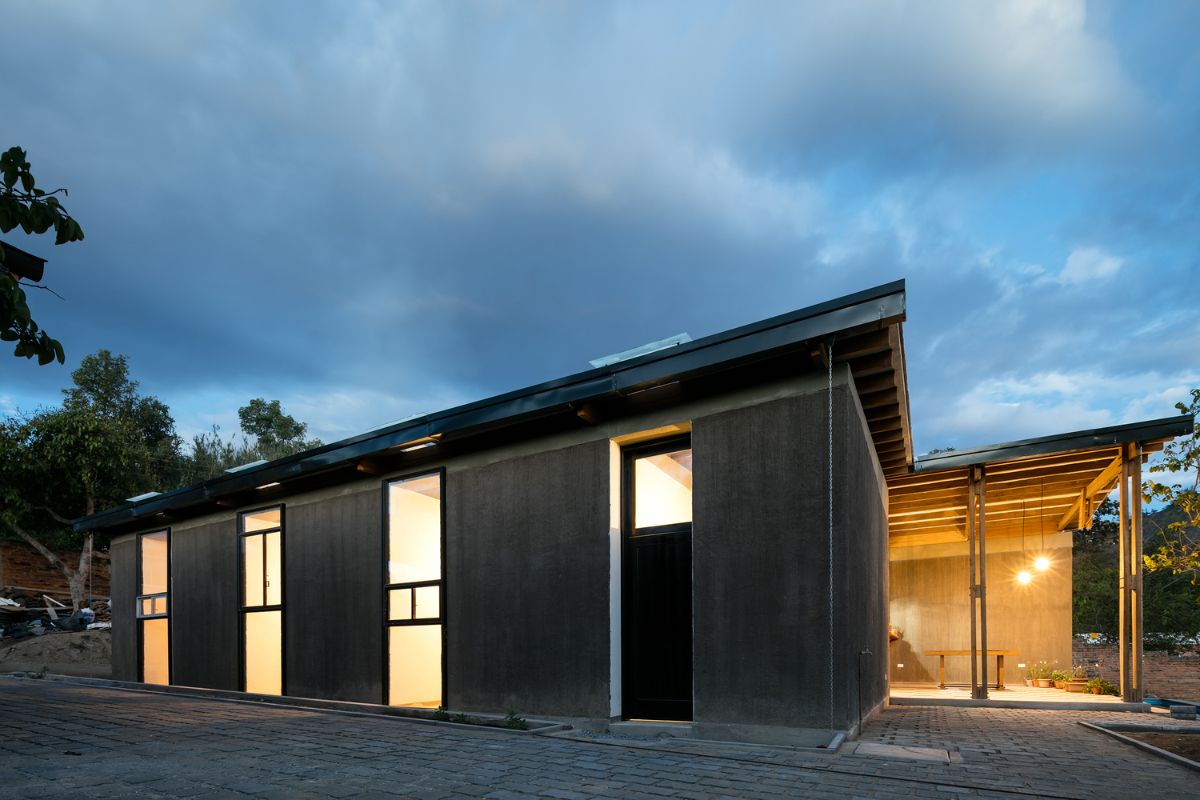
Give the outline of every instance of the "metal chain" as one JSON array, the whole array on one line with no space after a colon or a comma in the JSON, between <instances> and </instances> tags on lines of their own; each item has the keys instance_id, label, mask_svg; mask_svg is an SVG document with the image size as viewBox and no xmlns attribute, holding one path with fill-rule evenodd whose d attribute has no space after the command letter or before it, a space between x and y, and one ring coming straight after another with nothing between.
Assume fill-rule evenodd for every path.
<instances>
[{"instance_id":1,"label":"metal chain","mask_svg":"<svg viewBox=\"0 0 1200 800\"><path fill-rule=\"evenodd\" d=\"M835 667L834 650L834 551L833 504L834 500L833 479L833 366L832 358L833 346L832 339L828 345L826 356L828 373L828 419L827 442L828 464L828 593L828 636L829 658L828 685L830 728L835 729L834 696L834 671Z\"/></svg>"}]
</instances>

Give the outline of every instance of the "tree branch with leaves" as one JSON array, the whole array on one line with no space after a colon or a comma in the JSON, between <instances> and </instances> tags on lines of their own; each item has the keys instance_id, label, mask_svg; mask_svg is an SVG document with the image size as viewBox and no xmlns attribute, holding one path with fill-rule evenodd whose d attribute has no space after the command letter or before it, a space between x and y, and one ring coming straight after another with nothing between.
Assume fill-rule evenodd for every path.
<instances>
[{"instance_id":1,"label":"tree branch with leaves","mask_svg":"<svg viewBox=\"0 0 1200 800\"><path fill-rule=\"evenodd\" d=\"M8 233L19 227L26 235L38 235L54 230L56 245L82 240L85 236L81 227L67 212L60 199L68 194L64 187L48 191L38 187L24 149L13 147L0 154L0 233ZM39 283L41 259L0 242L0 340L14 343L14 356L29 358L37 357L39 364L44 365L56 360L61 364L66 360L62 344L53 338L34 321L24 288L50 289ZM38 265L39 274L34 279L12 261L19 259Z\"/></svg>"},{"instance_id":2,"label":"tree branch with leaves","mask_svg":"<svg viewBox=\"0 0 1200 800\"><path fill-rule=\"evenodd\" d=\"M1150 467L1150 473L1184 474L1186 482L1169 484L1151 479L1143 483L1143 492L1147 501L1159 501L1174 509L1173 517L1161 531L1161 543L1155 552L1143 557L1147 572L1168 570L1174 574L1189 576L1193 585L1200 584L1200 423L1191 435L1166 444L1160 462ZM1200 416L1200 388L1191 389L1191 404L1177 403L1176 408L1182 413Z\"/></svg>"}]
</instances>

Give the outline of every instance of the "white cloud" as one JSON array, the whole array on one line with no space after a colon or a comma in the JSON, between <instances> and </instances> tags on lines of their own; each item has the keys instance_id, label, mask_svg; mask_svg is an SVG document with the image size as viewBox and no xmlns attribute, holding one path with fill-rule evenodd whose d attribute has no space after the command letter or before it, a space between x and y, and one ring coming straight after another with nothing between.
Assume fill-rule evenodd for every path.
<instances>
[{"instance_id":1,"label":"white cloud","mask_svg":"<svg viewBox=\"0 0 1200 800\"><path fill-rule=\"evenodd\" d=\"M1069 254L1064 267L1059 276L1059 282L1070 285L1080 285L1112 278L1124 265L1124 260L1095 247L1077 247Z\"/></svg>"},{"instance_id":2,"label":"white cloud","mask_svg":"<svg viewBox=\"0 0 1200 800\"><path fill-rule=\"evenodd\" d=\"M1150 371L1128 374L1113 374L1094 369L1074 371L1048 371L981 380L949 403L948 408L941 414L925 412L929 423L920 430L923 445L969 447L1177 415L1174 403L1186 398L1189 388L1200 384L1200 372L1188 371L1172 374Z\"/></svg>"}]
</instances>

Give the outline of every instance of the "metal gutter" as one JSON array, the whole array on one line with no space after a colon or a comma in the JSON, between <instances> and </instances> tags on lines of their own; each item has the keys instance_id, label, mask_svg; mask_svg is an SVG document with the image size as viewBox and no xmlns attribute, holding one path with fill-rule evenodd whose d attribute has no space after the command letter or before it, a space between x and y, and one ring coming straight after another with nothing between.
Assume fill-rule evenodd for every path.
<instances>
[{"instance_id":1,"label":"metal gutter","mask_svg":"<svg viewBox=\"0 0 1200 800\"><path fill-rule=\"evenodd\" d=\"M903 321L906 313L905 282L900 280L649 354L517 390L369 432L253 468L168 492L141 502L121 505L75 521L75 531L97 530L255 488L266 483L283 482L327 470L422 439L490 430L554 413L578 403L618 397L658 385L707 374L778 355L801 344L853 328L885 325Z\"/></svg>"},{"instance_id":2,"label":"metal gutter","mask_svg":"<svg viewBox=\"0 0 1200 800\"><path fill-rule=\"evenodd\" d=\"M938 454L918 460L914 465L914 472L922 473L1016 459L1025 457L1099 448L1127 443L1168 439L1191 434L1195 424L1193 415L1186 414L1178 416L1022 440Z\"/></svg>"}]
</instances>

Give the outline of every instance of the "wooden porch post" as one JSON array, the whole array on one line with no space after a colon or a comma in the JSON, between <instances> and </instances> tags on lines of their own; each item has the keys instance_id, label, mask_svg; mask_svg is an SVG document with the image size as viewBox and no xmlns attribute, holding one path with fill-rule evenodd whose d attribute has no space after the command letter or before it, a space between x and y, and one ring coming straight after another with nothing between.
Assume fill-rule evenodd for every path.
<instances>
[{"instance_id":1,"label":"wooden porch post","mask_svg":"<svg viewBox=\"0 0 1200 800\"><path fill-rule=\"evenodd\" d=\"M974 478L974 470L972 467L968 477L967 527L969 550L969 577L970 645L971 696L975 699L978 695L977 614L976 553L976 520L975 516L976 494L976 484Z\"/></svg>"},{"instance_id":2,"label":"wooden porch post","mask_svg":"<svg viewBox=\"0 0 1200 800\"><path fill-rule=\"evenodd\" d=\"M1143 541L1141 475L1142 449L1140 444L1130 444L1129 449L1129 468L1131 488L1130 518L1131 544L1130 562L1131 592L1130 612L1131 620L1131 686L1130 701L1141 702L1144 698L1142 674L1143 670Z\"/></svg>"},{"instance_id":3,"label":"wooden porch post","mask_svg":"<svg viewBox=\"0 0 1200 800\"><path fill-rule=\"evenodd\" d=\"M980 623L980 644L981 660L978 699L988 699L988 653L987 620L986 563L986 483L985 468L981 465L974 470L976 485L976 494L978 509L978 533L979 563L978 588Z\"/></svg>"},{"instance_id":4,"label":"wooden porch post","mask_svg":"<svg viewBox=\"0 0 1200 800\"><path fill-rule=\"evenodd\" d=\"M1118 643L1120 695L1125 702L1133 702L1132 659L1131 646L1133 641L1131 596L1132 582L1131 566L1130 495L1130 467L1127 449L1122 447L1119 490L1119 639Z\"/></svg>"}]
</instances>

